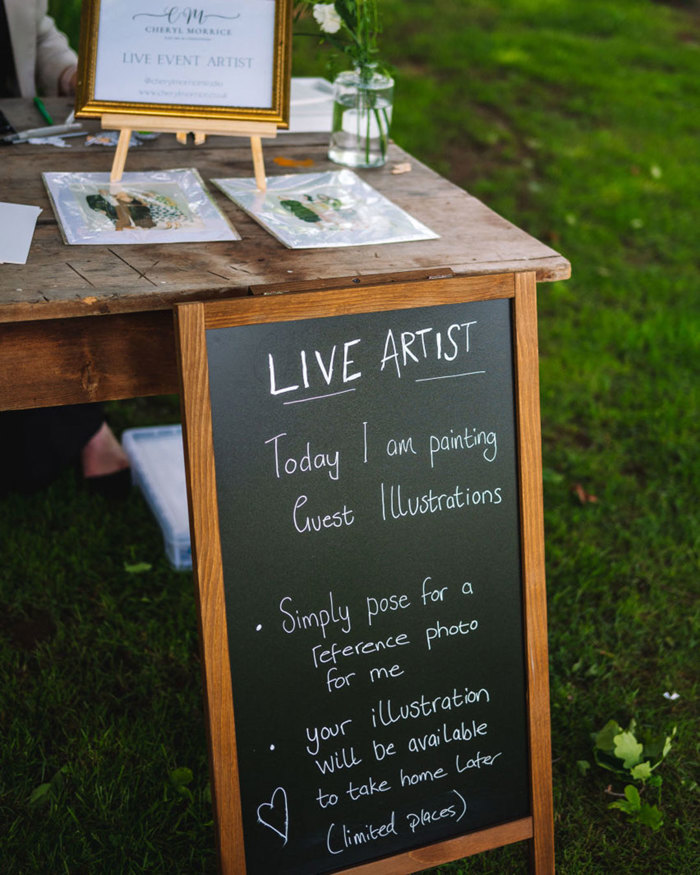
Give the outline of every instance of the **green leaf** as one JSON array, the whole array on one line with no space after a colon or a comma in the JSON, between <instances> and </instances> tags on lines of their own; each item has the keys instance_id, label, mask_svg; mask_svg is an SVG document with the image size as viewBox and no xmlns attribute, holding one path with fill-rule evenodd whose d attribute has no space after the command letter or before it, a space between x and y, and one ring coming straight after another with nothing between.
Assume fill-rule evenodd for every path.
<instances>
[{"instance_id":1,"label":"green leaf","mask_svg":"<svg viewBox=\"0 0 700 875\"><path fill-rule=\"evenodd\" d=\"M608 807L610 809L616 809L620 810L629 815L632 816L636 813L638 809L631 803L626 800L620 800L610 804Z\"/></svg>"},{"instance_id":2,"label":"green leaf","mask_svg":"<svg viewBox=\"0 0 700 875\"><path fill-rule=\"evenodd\" d=\"M638 764L631 768L631 774L634 779L637 780L645 781L651 777L652 774L650 762L646 761Z\"/></svg>"},{"instance_id":3,"label":"green leaf","mask_svg":"<svg viewBox=\"0 0 700 875\"><path fill-rule=\"evenodd\" d=\"M193 774L192 770L186 767L181 767L173 770L169 773L169 779L174 786L178 788L183 787L192 782L193 778Z\"/></svg>"},{"instance_id":4,"label":"green leaf","mask_svg":"<svg viewBox=\"0 0 700 875\"><path fill-rule=\"evenodd\" d=\"M585 776L591 767L589 761L579 760L576 764L581 775Z\"/></svg>"},{"instance_id":5,"label":"green leaf","mask_svg":"<svg viewBox=\"0 0 700 875\"><path fill-rule=\"evenodd\" d=\"M664 747L662 752L661 759L662 760L666 757L670 750L672 745L671 744L673 738L674 738L677 731L677 726L674 726L671 735L666 737Z\"/></svg>"},{"instance_id":6,"label":"green leaf","mask_svg":"<svg viewBox=\"0 0 700 875\"><path fill-rule=\"evenodd\" d=\"M350 32L353 33L357 30L357 12L354 0L335 0L335 8L342 21L344 22Z\"/></svg>"},{"instance_id":7,"label":"green leaf","mask_svg":"<svg viewBox=\"0 0 700 875\"><path fill-rule=\"evenodd\" d=\"M641 800L639 792L634 785L626 785L624 789L625 796L629 802L637 808L641 808Z\"/></svg>"},{"instance_id":8,"label":"green leaf","mask_svg":"<svg viewBox=\"0 0 700 875\"><path fill-rule=\"evenodd\" d=\"M622 730L615 720L610 720L600 731L593 736L595 747L605 752L612 753L614 749L614 739Z\"/></svg>"},{"instance_id":9,"label":"green leaf","mask_svg":"<svg viewBox=\"0 0 700 875\"><path fill-rule=\"evenodd\" d=\"M644 757L654 763L654 767L660 763L667 755L670 751L672 746L672 742L678 728L674 726L673 730L669 736L659 735L654 736L646 732L642 739L644 746Z\"/></svg>"},{"instance_id":10,"label":"green leaf","mask_svg":"<svg viewBox=\"0 0 700 875\"><path fill-rule=\"evenodd\" d=\"M657 806L652 806L645 802L643 803L636 787L632 785L628 785L624 788L625 800L620 800L610 804L608 808L622 810L633 820L651 828L654 832L659 829L663 822L663 817Z\"/></svg>"},{"instance_id":11,"label":"green leaf","mask_svg":"<svg viewBox=\"0 0 700 875\"><path fill-rule=\"evenodd\" d=\"M152 566L150 563L143 562L132 564L124 562L124 568L127 573L138 574L146 572L151 570Z\"/></svg>"},{"instance_id":12,"label":"green leaf","mask_svg":"<svg viewBox=\"0 0 700 875\"><path fill-rule=\"evenodd\" d=\"M593 752L595 761L597 765L616 774L625 776L627 775L627 771L623 769L620 761L616 759L610 751L610 753L594 748Z\"/></svg>"},{"instance_id":13,"label":"green leaf","mask_svg":"<svg viewBox=\"0 0 700 875\"><path fill-rule=\"evenodd\" d=\"M646 803L645 802L642 806L637 818L641 823L656 831L662 826L663 821L663 817L657 806L652 806Z\"/></svg>"},{"instance_id":14,"label":"green leaf","mask_svg":"<svg viewBox=\"0 0 700 875\"><path fill-rule=\"evenodd\" d=\"M314 212L298 201L286 199L280 201L280 205L299 219L306 222L313 223L320 222L321 218Z\"/></svg>"},{"instance_id":15,"label":"green leaf","mask_svg":"<svg viewBox=\"0 0 700 875\"><path fill-rule=\"evenodd\" d=\"M621 810L631 816L633 816L641 810L641 801L638 790L632 785L628 785L624 787L625 799L611 803L608 807L611 809L616 809Z\"/></svg>"},{"instance_id":16,"label":"green leaf","mask_svg":"<svg viewBox=\"0 0 700 875\"><path fill-rule=\"evenodd\" d=\"M622 732L614 737L614 755L619 759L623 760L624 768L630 769L635 765L640 762L643 749L643 745L638 742L632 732Z\"/></svg>"},{"instance_id":17,"label":"green leaf","mask_svg":"<svg viewBox=\"0 0 700 875\"><path fill-rule=\"evenodd\" d=\"M29 799L29 805L35 807L47 803L49 800L49 795L52 787L51 783L43 783L34 789Z\"/></svg>"}]
</instances>

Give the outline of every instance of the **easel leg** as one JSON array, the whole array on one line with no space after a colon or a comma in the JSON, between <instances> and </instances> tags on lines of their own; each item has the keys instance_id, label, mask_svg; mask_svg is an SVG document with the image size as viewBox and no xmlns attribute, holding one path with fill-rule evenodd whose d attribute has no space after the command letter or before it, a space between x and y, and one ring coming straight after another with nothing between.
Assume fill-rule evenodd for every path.
<instances>
[{"instance_id":1,"label":"easel leg","mask_svg":"<svg viewBox=\"0 0 700 875\"><path fill-rule=\"evenodd\" d=\"M192 131L195 145L203 145L206 141L206 133L194 131ZM188 139L188 131L178 131L176 135L177 142L186 146Z\"/></svg>"},{"instance_id":2,"label":"easel leg","mask_svg":"<svg viewBox=\"0 0 700 875\"><path fill-rule=\"evenodd\" d=\"M121 128L118 144L116 149L110 176L110 182L119 182L122 177L131 137L131 128Z\"/></svg>"},{"instance_id":3,"label":"easel leg","mask_svg":"<svg viewBox=\"0 0 700 875\"><path fill-rule=\"evenodd\" d=\"M261 138L260 136L250 136L255 178L258 190L262 191L266 191L267 186L265 172Z\"/></svg>"},{"instance_id":4,"label":"easel leg","mask_svg":"<svg viewBox=\"0 0 700 875\"><path fill-rule=\"evenodd\" d=\"M521 522L522 541L524 545L522 567L525 591L524 604L526 623L531 800L533 825L533 838L531 842L531 871L536 875L555 875L552 783L552 764L548 669L544 523L542 515L542 471L537 322L537 300L536 277L535 272L519 272L514 275L515 285L514 314L516 371L518 380L517 411L520 434L519 456L522 494L528 496Z\"/></svg>"}]
</instances>

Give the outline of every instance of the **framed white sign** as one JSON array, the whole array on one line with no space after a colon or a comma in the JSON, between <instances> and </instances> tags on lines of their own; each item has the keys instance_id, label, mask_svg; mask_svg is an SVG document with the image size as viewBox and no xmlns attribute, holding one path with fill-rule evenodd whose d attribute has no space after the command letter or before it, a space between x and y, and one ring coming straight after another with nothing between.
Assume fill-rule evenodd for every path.
<instances>
[{"instance_id":1,"label":"framed white sign","mask_svg":"<svg viewBox=\"0 0 700 875\"><path fill-rule=\"evenodd\" d=\"M159 0L84 0L83 8L76 115L95 116L111 113L272 122L285 127L288 121L291 44L291 0L205 0L202 6L178 6Z\"/></svg>"}]
</instances>

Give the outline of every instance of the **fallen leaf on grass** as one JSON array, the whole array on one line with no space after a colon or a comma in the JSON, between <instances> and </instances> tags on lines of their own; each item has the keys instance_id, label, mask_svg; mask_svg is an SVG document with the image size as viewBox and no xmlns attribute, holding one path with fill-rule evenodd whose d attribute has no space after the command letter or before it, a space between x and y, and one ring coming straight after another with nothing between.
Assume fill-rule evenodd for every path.
<instances>
[{"instance_id":1,"label":"fallen leaf on grass","mask_svg":"<svg viewBox=\"0 0 700 875\"><path fill-rule=\"evenodd\" d=\"M278 166L285 167L311 167L314 163L313 159L294 159L280 156L273 159L273 160Z\"/></svg>"},{"instance_id":2,"label":"fallen leaf on grass","mask_svg":"<svg viewBox=\"0 0 700 875\"><path fill-rule=\"evenodd\" d=\"M412 169L410 162L406 162L393 165L390 172L395 175L406 173L411 171Z\"/></svg>"},{"instance_id":3,"label":"fallen leaf on grass","mask_svg":"<svg viewBox=\"0 0 700 875\"><path fill-rule=\"evenodd\" d=\"M151 570L152 566L150 563L144 562L137 563L131 564L124 562L124 568L127 573L136 574L143 573Z\"/></svg>"},{"instance_id":4,"label":"fallen leaf on grass","mask_svg":"<svg viewBox=\"0 0 700 875\"><path fill-rule=\"evenodd\" d=\"M34 789L29 799L29 804L32 808L43 804L49 801L49 796L51 789L51 783L43 783Z\"/></svg>"},{"instance_id":5,"label":"fallen leaf on grass","mask_svg":"<svg viewBox=\"0 0 700 875\"><path fill-rule=\"evenodd\" d=\"M169 772L169 778L172 784L177 787L185 786L193 781L193 774L192 770L186 767L180 767Z\"/></svg>"},{"instance_id":6,"label":"fallen leaf on grass","mask_svg":"<svg viewBox=\"0 0 700 875\"><path fill-rule=\"evenodd\" d=\"M595 495L588 493L580 483L577 483L571 486L571 490L577 497L582 504L592 503L596 503L600 500Z\"/></svg>"}]
</instances>

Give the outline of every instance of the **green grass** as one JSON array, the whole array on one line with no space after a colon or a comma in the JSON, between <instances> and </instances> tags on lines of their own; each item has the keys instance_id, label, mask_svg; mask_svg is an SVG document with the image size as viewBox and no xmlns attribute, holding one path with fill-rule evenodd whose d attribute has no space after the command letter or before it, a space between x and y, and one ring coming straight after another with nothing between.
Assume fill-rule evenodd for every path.
<instances>
[{"instance_id":1,"label":"green grass","mask_svg":"<svg viewBox=\"0 0 700 875\"><path fill-rule=\"evenodd\" d=\"M572 280L540 287L540 342L557 858L561 873L694 873L700 870L697 775L698 529L697 397L699 249L700 17L695 3L662 4L635 0L440 0L423 4L384 0L385 55L396 68L397 90L393 135L402 146L571 259ZM122 507L82 492L69 471L44 494L30 498L11 497L0 505L3 557L0 581L0 857L7 873L214 872L215 862L191 577L168 570L158 530L137 494ZM679 727L673 749L661 768L664 827L654 834L608 809L611 775L594 767L583 777L576 761L592 759L590 736L612 717L625 726L631 717L657 732ZM445 873L518 873L527 869L526 848L517 845L439 869ZM179 420L176 398L112 405L116 428ZM294 67L299 74L325 74L325 55L300 39ZM191 769L192 781L179 789L169 776L177 768ZM52 3L56 14L70 28L72 3ZM60 773L41 802L30 804L31 793ZM131 575L124 564L152 562L152 571ZM599 499L582 503L573 488ZM674 703L663 698L664 690L681 693Z\"/></svg>"}]
</instances>

